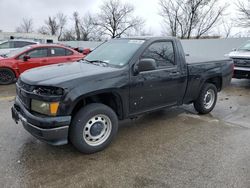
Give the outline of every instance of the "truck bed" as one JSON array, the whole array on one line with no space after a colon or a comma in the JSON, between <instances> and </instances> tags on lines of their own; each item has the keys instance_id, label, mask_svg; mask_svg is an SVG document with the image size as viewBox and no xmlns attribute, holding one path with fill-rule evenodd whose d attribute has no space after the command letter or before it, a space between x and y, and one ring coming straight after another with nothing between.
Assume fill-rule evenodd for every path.
<instances>
[{"instance_id":1,"label":"truck bed","mask_svg":"<svg viewBox=\"0 0 250 188\"><path fill-rule=\"evenodd\" d=\"M227 58L223 58L219 59L215 58L214 59L208 58L186 57L188 73L188 83L186 92L184 100L184 103L189 103L191 102L198 97L199 92L203 83L210 78L223 78L219 81L220 85L218 91L219 89L219 91L230 83L232 75L233 64L231 59Z\"/></svg>"},{"instance_id":2,"label":"truck bed","mask_svg":"<svg viewBox=\"0 0 250 188\"><path fill-rule=\"evenodd\" d=\"M203 58L192 56L187 56L186 59L186 63L189 64L194 64L207 63L212 62L210 63L218 62L231 61L231 59L227 57L217 58Z\"/></svg>"}]
</instances>

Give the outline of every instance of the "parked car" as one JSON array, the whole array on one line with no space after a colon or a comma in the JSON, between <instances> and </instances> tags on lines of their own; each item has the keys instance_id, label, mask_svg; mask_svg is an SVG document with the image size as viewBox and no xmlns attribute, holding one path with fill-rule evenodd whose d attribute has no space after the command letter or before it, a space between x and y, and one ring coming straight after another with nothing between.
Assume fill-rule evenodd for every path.
<instances>
[{"instance_id":1,"label":"parked car","mask_svg":"<svg viewBox=\"0 0 250 188\"><path fill-rule=\"evenodd\" d=\"M241 79L243 78L250 79L250 41L247 41L246 43L239 48L234 50L233 52L229 53L229 57L230 57L233 59L234 63L234 73L233 77L236 78Z\"/></svg>"},{"instance_id":2,"label":"parked car","mask_svg":"<svg viewBox=\"0 0 250 188\"><path fill-rule=\"evenodd\" d=\"M75 50L79 52L79 53L83 53L85 55L89 55L87 54L91 53L92 50L90 48L86 48L78 47L76 48L72 48Z\"/></svg>"},{"instance_id":3,"label":"parked car","mask_svg":"<svg viewBox=\"0 0 250 188\"><path fill-rule=\"evenodd\" d=\"M10 52L11 51L15 50L22 47L35 44L37 44L39 43L31 40L17 39L11 39L13 40L9 40L0 42L0 55L4 55Z\"/></svg>"},{"instance_id":4,"label":"parked car","mask_svg":"<svg viewBox=\"0 0 250 188\"><path fill-rule=\"evenodd\" d=\"M217 93L230 83L233 72L233 62L229 59L186 62L185 57L180 41L174 38L131 38L126 39L113 39L101 45L79 62L70 64L63 64L31 70L22 74L17 83L17 94L12 111L12 116L15 122L21 121L26 130L39 139L54 145L61 145L70 142L80 151L84 153L93 153L102 150L109 145L117 133L118 129L118 121L127 118L132 118L144 113L178 105L193 103L196 110L201 114L206 114L214 109L217 98Z\"/></svg>"},{"instance_id":5,"label":"parked car","mask_svg":"<svg viewBox=\"0 0 250 188\"><path fill-rule=\"evenodd\" d=\"M76 61L82 59L84 55L73 50L73 49L69 48L59 45L50 45L36 45L26 46L17 50L11 52L7 54L3 57L0 57L0 84L9 84L13 82L17 78L21 75L20 74L29 69L42 66L61 63L66 62L71 62Z\"/></svg>"}]
</instances>

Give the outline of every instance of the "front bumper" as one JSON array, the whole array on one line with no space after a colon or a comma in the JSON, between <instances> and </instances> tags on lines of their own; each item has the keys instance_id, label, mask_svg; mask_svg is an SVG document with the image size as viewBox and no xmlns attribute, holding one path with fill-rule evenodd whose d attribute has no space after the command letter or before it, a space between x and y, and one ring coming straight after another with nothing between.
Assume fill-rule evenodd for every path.
<instances>
[{"instance_id":1,"label":"front bumper","mask_svg":"<svg viewBox=\"0 0 250 188\"><path fill-rule=\"evenodd\" d=\"M235 67L234 69L234 73L233 78L244 79L244 78L246 79L250 79L250 68L246 67Z\"/></svg>"},{"instance_id":2,"label":"front bumper","mask_svg":"<svg viewBox=\"0 0 250 188\"><path fill-rule=\"evenodd\" d=\"M20 121L25 129L31 134L35 137L42 141L43 141L52 145L63 145L68 143L68 132L71 119L71 116L53 117L39 117L32 114L25 108L17 97L13 106L11 110L12 112L12 116L13 120L17 123Z\"/></svg>"}]
</instances>

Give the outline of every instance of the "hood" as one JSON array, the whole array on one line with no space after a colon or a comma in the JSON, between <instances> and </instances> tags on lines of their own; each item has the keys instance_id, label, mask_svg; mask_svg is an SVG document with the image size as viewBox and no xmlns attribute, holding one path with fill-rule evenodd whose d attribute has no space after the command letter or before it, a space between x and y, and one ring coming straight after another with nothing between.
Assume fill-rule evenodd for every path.
<instances>
[{"instance_id":1,"label":"hood","mask_svg":"<svg viewBox=\"0 0 250 188\"><path fill-rule=\"evenodd\" d=\"M21 80L26 83L32 85L51 85L58 86L63 83L73 81L77 79L81 79L85 78L86 79L92 77L97 77L98 75L111 73L112 72L119 71L119 69L115 68L108 67L104 67L96 65L79 62L75 62L73 63L66 63L54 65L46 66L28 70L21 74Z\"/></svg>"},{"instance_id":2,"label":"hood","mask_svg":"<svg viewBox=\"0 0 250 188\"><path fill-rule=\"evenodd\" d=\"M250 51L234 51L229 53L229 57L234 58L250 58Z\"/></svg>"}]
</instances>

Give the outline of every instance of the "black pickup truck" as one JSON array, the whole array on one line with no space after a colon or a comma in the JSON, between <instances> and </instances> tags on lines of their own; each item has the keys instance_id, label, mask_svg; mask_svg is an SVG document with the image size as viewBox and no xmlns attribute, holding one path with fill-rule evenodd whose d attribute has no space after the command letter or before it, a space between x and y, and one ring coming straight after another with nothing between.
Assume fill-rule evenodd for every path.
<instances>
[{"instance_id":1,"label":"black pickup truck","mask_svg":"<svg viewBox=\"0 0 250 188\"><path fill-rule=\"evenodd\" d=\"M233 62L229 59L209 61L201 61L193 60L186 64L185 55L179 40L174 38L152 38L136 38L114 39L104 43L79 62L55 65L30 70L22 74L16 84L17 95L12 110L12 117L16 123L20 120L26 130L39 139L53 145L61 145L70 142L80 151L84 153L93 153L102 150L108 146L118 131L118 121L127 118L132 118L144 113L168 107L193 103L196 110L201 114L209 113L214 108L217 98L217 93L230 83L233 71Z\"/></svg>"}]
</instances>

